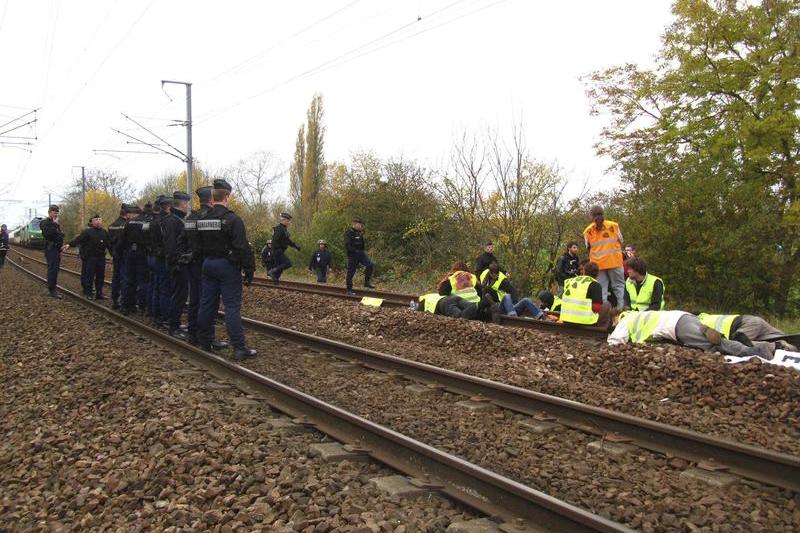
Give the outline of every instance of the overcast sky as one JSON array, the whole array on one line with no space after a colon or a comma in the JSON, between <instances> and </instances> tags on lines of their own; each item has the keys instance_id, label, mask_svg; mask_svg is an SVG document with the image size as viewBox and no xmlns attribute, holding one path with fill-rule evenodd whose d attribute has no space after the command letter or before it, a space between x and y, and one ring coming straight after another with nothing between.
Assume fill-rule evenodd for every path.
<instances>
[{"instance_id":1,"label":"overcast sky","mask_svg":"<svg viewBox=\"0 0 800 533\"><path fill-rule=\"evenodd\" d=\"M595 157L593 146L603 122L589 116L589 106L580 77L598 69L627 62L651 65L665 27L672 20L668 0L545 1L523 0L360 0L297 1L101 0L0 0L0 124L34 108L40 108L34 130L27 126L6 135L36 136L31 154L10 146L0 147L0 200L18 200L22 203L0 202L0 220L17 222L29 207L45 207L48 189L57 197L80 171L72 165L113 169L129 177L137 187L155 176L184 169L184 163L171 157L139 154L98 155L93 149L140 149L111 131L112 126L143 138L148 136L120 115L127 113L184 151L185 128L168 126L170 119L185 119L185 90L180 86L160 87L161 79L193 82L194 155L201 164L218 169L256 150L268 150L289 164L297 131L314 92L324 94L327 160L345 160L354 150L369 149L383 156L405 156L441 168L459 132L495 126L507 131L515 118L524 122L532 154L546 161L557 160L576 182L589 178L599 190L613 186L613 176L603 175L607 162ZM28 142L5 137L4 142Z\"/></svg>"}]
</instances>

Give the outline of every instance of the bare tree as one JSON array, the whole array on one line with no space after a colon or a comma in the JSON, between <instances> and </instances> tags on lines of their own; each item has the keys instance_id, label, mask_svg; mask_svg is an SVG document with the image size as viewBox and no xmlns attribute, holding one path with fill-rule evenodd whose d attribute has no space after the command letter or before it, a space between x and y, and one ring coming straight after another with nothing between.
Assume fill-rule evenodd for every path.
<instances>
[{"instance_id":1,"label":"bare tree","mask_svg":"<svg viewBox=\"0 0 800 533\"><path fill-rule=\"evenodd\" d=\"M257 151L242 159L229 169L228 173L237 189L239 199L249 209L265 208L270 202L275 200L277 195L272 191L273 186L286 174L286 168L281 160L269 152L265 151Z\"/></svg>"},{"instance_id":2,"label":"bare tree","mask_svg":"<svg viewBox=\"0 0 800 533\"><path fill-rule=\"evenodd\" d=\"M134 189L129 181L128 177L120 175L117 171L98 168L86 169L86 190L98 190L103 192L120 200L124 201L133 199ZM80 191L81 187L81 178L77 178L73 186L76 190Z\"/></svg>"}]
</instances>

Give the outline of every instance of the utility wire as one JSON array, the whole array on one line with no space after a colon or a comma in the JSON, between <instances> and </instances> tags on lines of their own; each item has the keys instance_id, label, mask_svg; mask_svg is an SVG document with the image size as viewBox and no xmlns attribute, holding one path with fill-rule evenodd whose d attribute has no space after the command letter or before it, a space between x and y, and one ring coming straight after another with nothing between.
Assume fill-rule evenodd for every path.
<instances>
[{"instance_id":1,"label":"utility wire","mask_svg":"<svg viewBox=\"0 0 800 533\"><path fill-rule=\"evenodd\" d=\"M180 154L185 158L189 157L179 149L168 142L158 135L127 115L123 113L123 117L124 117L152 135L165 144Z\"/></svg>"}]
</instances>

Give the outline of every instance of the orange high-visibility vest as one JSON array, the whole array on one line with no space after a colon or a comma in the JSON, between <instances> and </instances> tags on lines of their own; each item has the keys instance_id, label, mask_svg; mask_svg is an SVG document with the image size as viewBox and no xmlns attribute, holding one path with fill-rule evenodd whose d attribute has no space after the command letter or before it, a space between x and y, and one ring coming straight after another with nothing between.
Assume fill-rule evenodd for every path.
<instances>
[{"instance_id":1,"label":"orange high-visibility vest","mask_svg":"<svg viewBox=\"0 0 800 533\"><path fill-rule=\"evenodd\" d=\"M616 222L605 220L601 229L597 229L594 223L587 226L583 233L590 247L589 254L589 260L596 263L600 270L610 269L619 267L623 265L622 249L619 241L620 235L618 224Z\"/></svg>"}]
</instances>

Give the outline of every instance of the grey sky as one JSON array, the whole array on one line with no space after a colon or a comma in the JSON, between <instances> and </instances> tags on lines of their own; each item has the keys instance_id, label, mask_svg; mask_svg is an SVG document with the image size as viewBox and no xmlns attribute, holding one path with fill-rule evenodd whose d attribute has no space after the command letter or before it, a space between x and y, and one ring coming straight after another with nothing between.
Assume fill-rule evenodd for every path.
<instances>
[{"instance_id":1,"label":"grey sky","mask_svg":"<svg viewBox=\"0 0 800 533\"><path fill-rule=\"evenodd\" d=\"M135 149L109 130L112 126L138 135L120 113L131 114L181 149L185 149L185 130L158 119L184 119L184 90L168 87L169 98L160 88L161 78L193 82L194 152L201 164L218 169L257 149L268 150L288 163L298 129L314 91L323 93L326 107L326 159L343 160L354 150L371 149L383 156L403 155L433 166L443 166L455 137L464 129L479 130L491 125L507 129L516 117L524 122L533 154L544 160L556 160L578 181L590 176L601 189L614 180L602 176L607 163L595 157L593 149L602 121L589 117L581 74L623 62L650 63L671 16L668 1L426 0L233 1L147 0L0 0L0 124L29 108L41 107L32 155L13 148L0 148L0 200L19 199L21 204L0 203L0 219L16 222L27 207L44 207L47 189L59 194L78 171L72 165L100 166L129 175L137 187L154 176L184 169L182 162L165 156L127 155L116 158L92 154L95 148ZM22 136L35 132L23 127Z\"/></svg>"}]
</instances>

